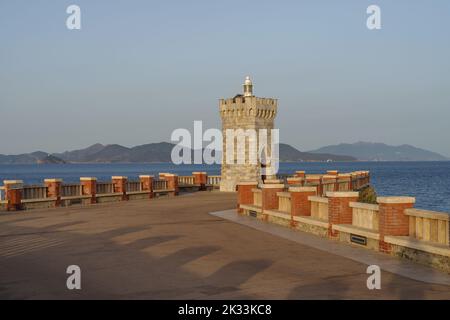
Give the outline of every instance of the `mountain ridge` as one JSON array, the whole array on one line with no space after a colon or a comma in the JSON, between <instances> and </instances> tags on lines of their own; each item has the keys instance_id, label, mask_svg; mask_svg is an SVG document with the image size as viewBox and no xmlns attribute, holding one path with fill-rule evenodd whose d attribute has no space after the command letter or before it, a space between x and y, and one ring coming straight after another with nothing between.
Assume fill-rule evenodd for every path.
<instances>
[{"instance_id":1,"label":"mountain ridge","mask_svg":"<svg viewBox=\"0 0 450 320\"><path fill-rule=\"evenodd\" d=\"M448 161L448 158L438 153L416 147L408 144L404 144L396 146L378 142L368 142L360 141L355 143L342 143L323 147L307 152L314 153L330 153L338 155L348 155L356 158L360 161Z\"/></svg>"},{"instance_id":2,"label":"mountain ridge","mask_svg":"<svg viewBox=\"0 0 450 320\"><path fill-rule=\"evenodd\" d=\"M163 142L151 143L131 147L127 147L117 144L111 144L105 145L97 143L83 149L79 149L50 154L40 151L38 155L30 156L34 153L19 155L0 155L0 163L6 164L37 163L46 163L43 159L50 156L54 163L140 163L144 162L151 163L165 163L172 162L171 157L171 153L175 144ZM288 162L301 161L355 161L355 158L343 155L323 154L312 154L301 151L287 144L279 144L280 154L280 161Z\"/></svg>"},{"instance_id":3,"label":"mountain ridge","mask_svg":"<svg viewBox=\"0 0 450 320\"><path fill-rule=\"evenodd\" d=\"M82 149L50 154L42 151L38 151L16 155L0 155L0 164L21 164L44 163L166 163L171 162L171 153L175 144L167 142L159 142L127 147L117 144L110 144L106 145L97 143ZM348 143L343 143L336 145L331 145L307 152L303 152L288 144L279 143L279 157L281 162L291 162L314 161L320 162L329 161L445 161L450 160L440 154L405 144L398 146L392 146L382 143L364 142L360 141L352 144Z\"/></svg>"}]
</instances>

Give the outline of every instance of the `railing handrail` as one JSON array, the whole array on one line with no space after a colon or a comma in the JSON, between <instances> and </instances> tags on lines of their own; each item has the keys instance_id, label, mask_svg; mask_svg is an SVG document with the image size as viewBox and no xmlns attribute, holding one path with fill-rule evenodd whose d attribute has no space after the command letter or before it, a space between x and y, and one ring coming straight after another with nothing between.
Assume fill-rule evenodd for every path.
<instances>
[{"instance_id":1,"label":"railing handrail","mask_svg":"<svg viewBox=\"0 0 450 320\"><path fill-rule=\"evenodd\" d=\"M446 221L450 221L450 213L443 212L439 212L421 209L411 208L405 210L405 214L409 216L411 216L429 219L441 220Z\"/></svg>"}]
</instances>

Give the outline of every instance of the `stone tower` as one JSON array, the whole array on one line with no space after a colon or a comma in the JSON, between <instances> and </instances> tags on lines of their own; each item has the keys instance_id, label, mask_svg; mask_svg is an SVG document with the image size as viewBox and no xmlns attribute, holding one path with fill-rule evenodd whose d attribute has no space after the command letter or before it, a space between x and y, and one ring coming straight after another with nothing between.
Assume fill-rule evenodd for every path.
<instances>
[{"instance_id":1,"label":"stone tower","mask_svg":"<svg viewBox=\"0 0 450 320\"><path fill-rule=\"evenodd\" d=\"M261 163L261 156L257 156L257 162L250 160L250 151L258 155L259 134L256 135L256 144L251 136L245 137L245 150L239 147L238 139L234 137L234 146L235 154L239 152L245 152L245 162L230 164L226 161L227 157L226 147L227 145L227 138L226 129L232 129L234 130L241 129L245 130L252 129L258 133L260 129L267 129L268 137L268 146L265 154L271 154L270 145L271 133L271 129L274 129L274 122L277 112L277 100L270 98L260 98L253 95L253 83L248 76L243 85L243 94L239 94L232 98L220 100L220 113L222 121L223 145L220 191L235 191L237 183L241 181L256 181L261 182L264 167ZM236 159L236 155L232 156Z\"/></svg>"}]
</instances>

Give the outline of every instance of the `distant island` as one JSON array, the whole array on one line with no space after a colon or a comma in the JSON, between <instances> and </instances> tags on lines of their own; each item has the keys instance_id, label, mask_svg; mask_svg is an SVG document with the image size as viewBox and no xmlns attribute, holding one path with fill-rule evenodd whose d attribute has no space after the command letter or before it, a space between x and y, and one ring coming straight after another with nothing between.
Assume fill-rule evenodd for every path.
<instances>
[{"instance_id":1,"label":"distant island","mask_svg":"<svg viewBox=\"0 0 450 320\"><path fill-rule=\"evenodd\" d=\"M41 151L16 155L0 155L0 164L53 164L76 163L171 163L171 153L175 144L164 142L140 145L133 147L127 147L116 144L104 145L98 143L82 149L51 154ZM417 148L409 145L391 146L380 143L358 142L353 144L343 144L328 146L307 152L303 152L288 144L280 143L279 148L279 157L281 162L319 162L336 161L340 162L361 161L444 161L449 159L437 153Z\"/></svg>"},{"instance_id":2,"label":"distant island","mask_svg":"<svg viewBox=\"0 0 450 320\"><path fill-rule=\"evenodd\" d=\"M332 145L323 147L316 150L308 151L311 153L317 154L328 153L338 155L345 155L354 157L361 161L445 161L450 159L437 153L422 149L406 144L398 146L391 146L383 143L361 142L351 144L345 143L337 145Z\"/></svg>"}]
</instances>

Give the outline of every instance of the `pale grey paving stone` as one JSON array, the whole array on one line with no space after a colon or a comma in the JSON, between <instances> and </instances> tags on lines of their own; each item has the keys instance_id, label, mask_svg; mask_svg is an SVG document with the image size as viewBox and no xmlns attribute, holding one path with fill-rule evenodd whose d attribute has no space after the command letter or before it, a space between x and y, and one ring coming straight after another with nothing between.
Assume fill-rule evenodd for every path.
<instances>
[{"instance_id":1,"label":"pale grey paving stone","mask_svg":"<svg viewBox=\"0 0 450 320\"><path fill-rule=\"evenodd\" d=\"M450 285L450 276L445 273L433 268L381 253L362 248L355 247L339 242L326 239L310 234L294 230L274 224L261 221L251 217L238 215L236 209L214 212L209 214L227 220L295 242L326 252L353 260L368 265L378 265L382 270L414 280L432 284Z\"/></svg>"}]
</instances>

